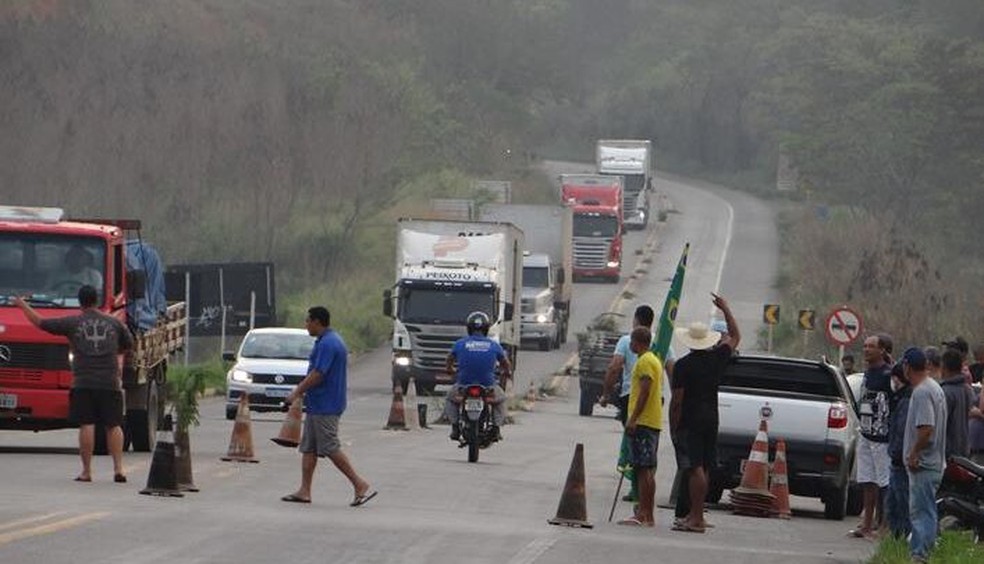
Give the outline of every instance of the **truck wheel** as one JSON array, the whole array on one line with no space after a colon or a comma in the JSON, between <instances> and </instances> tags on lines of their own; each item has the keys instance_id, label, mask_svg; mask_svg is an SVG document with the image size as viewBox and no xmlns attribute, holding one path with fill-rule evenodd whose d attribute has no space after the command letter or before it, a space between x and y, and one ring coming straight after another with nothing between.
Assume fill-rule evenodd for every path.
<instances>
[{"instance_id":1,"label":"truck wheel","mask_svg":"<svg viewBox=\"0 0 984 564\"><path fill-rule=\"evenodd\" d=\"M828 520L843 520L846 514L848 495L848 486L846 483L841 489L829 489L824 492L824 517Z\"/></svg>"},{"instance_id":2,"label":"truck wheel","mask_svg":"<svg viewBox=\"0 0 984 564\"><path fill-rule=\"evenodd\" d=\"M156 438L157 427L160 414L160 399L157 380L150 380L147 385L147 410L136 409L127 411L126 417L125 444L131 444L134 452L151 452Z\"/></svg>"},{"instance_id":3,"label":"truck wheel","mask_svg":"<svg viewBox=\"0 0 984 564\"><path fill-rule=\"evenodd\" d=\"M434 396L436 383L424 383L415 380L415 389L418 396Z\"/></svg>"},{"instance_id":4,"label":"truck wheel","mask_svg":"<svg viewBox=\"0 0 984 564\"><path fill-rule=\"evenodd\" d=\"M541 338L538 343L538 349L541 351L549 351L551 348L551 339L547 338Z\"/></svg>"},{"instance_id":5,"label":"truck wheel","mask_svg":"<svg viewBox=\"0 0 984 564\"><path fill-rule=\"evenodd\" d=\"M848 488L846 514L852 516L856 516L860 515L863 509L863 497L859 485L853 484Z\"/></svg>"},{"instance_id":6,"label":"truck wheel","mask_svg":"<svg viewBox=\"0 0 984 564\"><path fill-rule=\"evenodd\" d=\"M225 416L227 420L235 420L238 410L238 406L226 406L225 411Z\"/></svg>"},{"instance_id":7,"label":"truck wheel","mask_svg":"<svg viewBox=\"0 0 984 564\"><path fill-rule=\"evenodd\" d=\"M567 342L568 332L568 321L565 319L562 324L562 328L559 332L559 341L562 345Z\"/></svg>"},{"instance_id":8,"label":"truck wheel","mask_svg":"<svg viewBox=\"0 0 984 564\"><path fill-rule=\"evenodd\" d=\"M615 275L609 279L609 282L613 284L618 284L620 281L620 275Z\"/></svg>"}]
</instances>

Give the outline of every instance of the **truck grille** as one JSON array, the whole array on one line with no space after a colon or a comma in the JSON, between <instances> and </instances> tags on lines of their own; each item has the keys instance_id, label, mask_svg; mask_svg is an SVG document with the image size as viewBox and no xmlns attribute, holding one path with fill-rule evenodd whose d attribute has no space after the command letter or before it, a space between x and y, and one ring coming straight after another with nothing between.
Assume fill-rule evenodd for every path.
<instances>
[{"instance_id":1,"label":"truck grille","mask_svg":"<svg viewBox=\"0 0 984 564\"><path fill-rule=\"evenodd\" d=\"M30 370L18 369L0 368L0 381L9 384L19 382L40 382L43 377L43 372L40 370Z\"/></svg>"},{"instance_id":2,"label":"truck grille","mask_svg":"<svg viewBox=\"0 0 984 564\"><path fill-rule=\"evenodd\" d=\"M272 374L253 374L253 384L260 384L283 385L297 385L304 379L305 375L295 375L281 374L283 377L283 381L279 383L275 381L277 374L270 373Z\"/></svg>"},{"instance_id":3,"label":"truck grille","mask_svg":"<svg viewBox=\"0 0 984 564\"><path fill-rule=\"evenodd\" d=\"M637 192L625 192L623 198L623 218L627 218L635 212L639 193Z\"/></svg>"},{"instance_id":4,"label":"truck grille","mask_svg":"<svg viewBox=\"0 0 984 564\"><path fill-rule=\"evenodd\" d=\"M535 300L528 298L523 298L521 301L521 313L526 314L531 314L535 312Z\"/></svg>"},{"instance_id":5,"label":"truck grille","mask_svg":"<svg viewBox=\"0 0 984 564\"><path fill-rule=\"evenodd\" d=\"M15 343L0 342L0 369L11 369L15 368L41 370L70 370L68 358L69 349L68 345L56 344Z\"/></svg>"},{"instance_id":6,"label":"truck grille","mask_svg":"<svg viewBox=\"0 0 984 564\"><path fill-rule=\"evenodd\" d=\"M593 269L598 269L605 268L608 261L611 239L578 238L574 238L573 243L574 268Z\"/></svg>"},{"instance_id":7,"label":"truck grille","mask_svg":"<svg viewBox=\"0 0 984 564\"><path fill-rule=\"evenodd\" d=\"M428 334L421 332L410 332L414 366L422 369L440 371L445 369L447 356L455 342L464 335L463 329L461 335L442 335Z\"/></svg>"}]
</instances>

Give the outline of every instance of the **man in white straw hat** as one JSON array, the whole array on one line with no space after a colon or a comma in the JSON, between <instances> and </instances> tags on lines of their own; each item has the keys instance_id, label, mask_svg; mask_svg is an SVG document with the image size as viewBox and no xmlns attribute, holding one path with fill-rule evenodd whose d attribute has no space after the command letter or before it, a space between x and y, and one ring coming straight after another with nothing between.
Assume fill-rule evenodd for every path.
<instances>
[{"instance_id":1,"label":"man in white straw hat","mask_svg":"<svg viewBox=\"0 0 984 564\"><path fill-rule=\"evenodd\" d=\"M677 466L689 475L687 480L690 498L690 515L675 522L673 530L703 533L707 525L703 516L703 506L708 490L708 473L717 463L718 406L717 402L718 388L726 367L735 352L740 341L740 332L726 299L712 293L713 303L724 316L727 327L727 333L712 330L699 321L675 330L675 338L691 351L675 363L672 384L672 395L669 417L672 438L677 452Z\"/></svg>"}]
</instances>

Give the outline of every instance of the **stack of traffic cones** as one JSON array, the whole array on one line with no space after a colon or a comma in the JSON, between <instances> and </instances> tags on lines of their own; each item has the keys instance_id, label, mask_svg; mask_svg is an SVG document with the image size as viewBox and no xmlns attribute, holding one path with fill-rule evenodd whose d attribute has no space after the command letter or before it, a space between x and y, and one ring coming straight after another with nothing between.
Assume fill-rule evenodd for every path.
<instances>
[{"instance_id":1,"label":"stack of traffic cones","mask_svg":"<svg viewBox=\"0 0 984 564\"><path fill-rule=\"evenodd\" d=\"M770 491L774 497L772 508L772 514L777 516L782 519L791 519L791 511L789 501L789 492L786 459L786 448L784 440L780 439L777 443L771 483Z\"/></svg>"},{"instance_id":2,"label":"stack of traffic cones","mask_svg":"<svg viewBox=\"0 0 984 564\"><path fill-rule=\"evenodd\" d=\"M419 430L420 428L417 407L417 401L415 380L411 377L408 383L406 398L405 422L408 430Z\"/></svg>"},{"instance_id":3,"label":"stack of traffic cones","mask_svg":"<svg viewBox=\"0 0 984 564\"><path fill-rule=\"evenodd\" d=\"M762 517L770 516L774 496L768 491L768 441L766 420L762 419L748 459L745 465L740 486L731 491L731 500L735 514Z\"/></svg>"},{"instance_id":4,"label":"stack of traffic cones","mask_svg":"<svg viewBox=\"0 0 984 564\"><path fill-rule=\"evenodd\" d=\"M139 494L167 497L183 497L183 493L178 489L175 464L175 447L172 432L171 416L167 416L158 431L156 443L146 487Z\"/></svg>"},{"instance_id":5,"label":"stack of traffic cones","mask_svg":"<svg viewBox=\"0 0 984 564\"><path fill-rule=\"evenodd\" d=\"M227 455L220 459L224 461L230 461L257 463L260 461L254 457L253 443L251 429L251 418L247 394L241 394L233 430L231 437Z\"/></svg>"},{"instance_id":6,"label":"stack of traffic cones","mask_svg":"<svg viewBox=\"0 0 984 564\"><path fill-rule=\"evenodd\" d=\"M587 521L586 506L585 476L583 450L583 444L578 443L574 454L560 502L555 517L547 522L553 525L560 525L572 527L592 528L592 524Z\"/></svg>"},{"instance_id":7,"label":"stack of traffic cones","mask_svg":"<svg viewBox=\"0 0 984 564\"><path fill-rule=\"evenodd\" d=\"M292 448L298 447L300 442L302 422L302 410L301 401L295 401L289 405L285 419L278 436L270 440L281 446Z\"/></svg>"},{"instance_id":8,"label":"stack of traffic cones","mask_svg":"<svg viewBox=\"0 0 984 564\"><path fill-rule=\"evenodd\" d=\"M400 384L397 381L394 385L392 402L388 420L385 429L390 430L407 430L405 416L404 401Z\"/></svg>"}]
</instances>

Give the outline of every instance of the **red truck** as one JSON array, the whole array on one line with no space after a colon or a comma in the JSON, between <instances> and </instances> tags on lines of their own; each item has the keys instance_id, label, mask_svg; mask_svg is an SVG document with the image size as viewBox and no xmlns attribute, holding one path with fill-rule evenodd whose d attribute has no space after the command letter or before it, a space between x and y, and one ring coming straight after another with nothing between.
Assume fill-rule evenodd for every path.
<instances>
[{"instance_id":1,"label":"red truck","mask_svg":"<svg viewBox=\"0 0 984 564\"><path fill-rule=\"evenodd\" d=\"M622 234L624 230L622 213L623 181L621 176L581 175L561 175L561 198L563 203L573 207L573 273L575 280L586 278L603 278L616 284L620 279L622 256Z\"/></svg>"},{"instance_id":2,"label":"red truck","mask_svg":"<svg viewBox=\"0 0 984 564\"><path fill-rule=\"evenodd\" d=\"M62 209L0 206L0 428L38 431L78 426L69 420L69 391L72 384L72 356L67 339L36 329L13 303L16 296L23 296L44 319L79 314L77 291L82 284L94 285L99 293L99 309L121 320L134 332L135 350L121 358L126 411L124 429L125 443L137 451L149 452L154 444L157 424L163 410L168 360L172 354L184 346L186 315L185 303L166 304L163 287L163 267L155 250L138 238L127 240L127 233L140 233L138 220L64 220ZM106 434L97 431L97 452Z\"/></svg>"}]
</instances>

